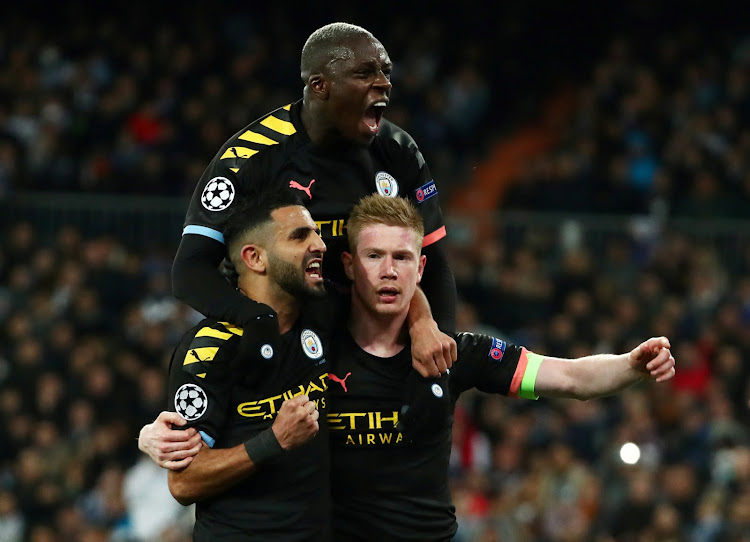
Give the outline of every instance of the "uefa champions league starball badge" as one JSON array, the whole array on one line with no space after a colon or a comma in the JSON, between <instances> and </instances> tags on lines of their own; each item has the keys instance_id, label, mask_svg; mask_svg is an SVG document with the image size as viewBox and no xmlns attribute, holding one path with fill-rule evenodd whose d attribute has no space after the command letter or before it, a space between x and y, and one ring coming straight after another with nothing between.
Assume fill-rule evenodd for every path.
<instances>
[{"instance_id":1,"label":"uefa champions league starball badge","mask_svg":"<svg viewBox=\"0 0 750 542\"><path fill-rule=\"evenodd\" d=\"M201 198L202 205L209 211L222 211L230 206L235 196L235 190L231 181L224 177L215 177L209 181L203 191Z\"/></svg>"}]
</instances>

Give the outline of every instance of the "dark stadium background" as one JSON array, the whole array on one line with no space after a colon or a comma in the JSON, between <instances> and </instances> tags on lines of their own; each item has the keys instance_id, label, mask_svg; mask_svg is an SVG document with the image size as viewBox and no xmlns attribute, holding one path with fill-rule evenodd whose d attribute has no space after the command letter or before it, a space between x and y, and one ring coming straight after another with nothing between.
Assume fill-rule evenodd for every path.
<instances>
[{"instance_id":1,"label":"dark stadium background","mask_svg":"<svg viewBox=\"0 0 750 542\"><path fill-rule=\"evenodd\" d=\"M192 509L179 507L166 492L164 473L143 459L136 448L137 431L167 405L163 387L166 360L178 336L200 316L170 297L169 272L189 194L203 168L228 136L264 112L299 98L298 53L311 30L338 19L368 27L385 45L395 63L393 101L387 115L414 135L435 175L449 228L450 255L460 294L459 328L498 334L539 352L572 357L595 351L624 351L648 336L664 334L671 338L679 375L668 385L642 384L614 398L586 402L556 401L523 402L471 393L461 400L456 416L450 478L460 526L456 541L750 541L750 422L750 27L739 2L468 2L451 3L255 2L4 2L0 8L0 414L0 542L189 541ZM620 450L629 441L641 452L636 464L626 464Z\"/></svg>"}]
</instances>

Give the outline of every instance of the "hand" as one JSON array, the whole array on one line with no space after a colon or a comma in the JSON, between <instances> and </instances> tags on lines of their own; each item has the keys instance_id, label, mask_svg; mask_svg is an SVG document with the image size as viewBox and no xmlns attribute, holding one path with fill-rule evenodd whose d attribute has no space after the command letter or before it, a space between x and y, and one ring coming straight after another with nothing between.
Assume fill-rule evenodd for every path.
<instances>
[{"instance_id":1,"label":"hand","mask_svg":"<svg viewBox=\"0 0 750 542\"><path fill-rule=\"evenodd\" d=\"M301 395L289 400L284 401L272 426L272 430L282 448L287 451L305 443L314 437L319 432L319 412L315 403L306 395Z\"/></svg>"},{"instance_id":2,"label":"hand","mask_svg":"<svg viewBox=\"0 0 750 542\"><path fill-rule=\"evenodd\" d=\"M423 319L411 325L409 331L411 339L411 348L413 368L423 377L437 377L447 372L457 358L457 347L454 339L439 330L433 319Z\"/></svg>"},{"instance_id":3,"label":"hand","mask_svg":"<svg viewBox=\"0 0 750 542\"><path fill-rule=\"evenodd\" d=\"M657 382L664 382L670 380L675 374L675 360L670 351L671 346L669 340L665 337L655 337L647 340L631 351L628 356L628 360L631 367L639 372L646 374Z\"/></svg>"},{"instance_id":4,"label":"hand","mask_svg":"<svg viewBox=\"0 0 750 542\"><path fill-rule=\"evenodd\" d=\"M194 427L183 430L173 429L172 426L183 426L188 422L175 412L162 411L153 423L143 426L139 434L138 443L139 449L146 454L161 467L171 470L180 470L188 466L201 448L202 444L201 436Z\"/></svg>"}]
</instances>

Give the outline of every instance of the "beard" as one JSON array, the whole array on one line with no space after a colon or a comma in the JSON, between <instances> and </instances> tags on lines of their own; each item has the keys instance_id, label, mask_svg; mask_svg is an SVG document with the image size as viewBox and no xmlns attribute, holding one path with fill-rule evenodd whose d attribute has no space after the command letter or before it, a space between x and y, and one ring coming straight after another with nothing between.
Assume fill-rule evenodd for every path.
<instances>
[{"instance_id":1,"label":"beard","mask_svg":"<svg viewBox=\"0 0 750 542\"><path fill-rule=\"evenodd\" d=\"M306 278L305 267L300 268L291 263L272 254L268 255L268 273L270 278L279 285L280 288L291 295L296 298L303 299L310 297L321 297L325 295L325 289L322 282L317 285L312 285L307 282Z\"/></svg>"}]
</instances>

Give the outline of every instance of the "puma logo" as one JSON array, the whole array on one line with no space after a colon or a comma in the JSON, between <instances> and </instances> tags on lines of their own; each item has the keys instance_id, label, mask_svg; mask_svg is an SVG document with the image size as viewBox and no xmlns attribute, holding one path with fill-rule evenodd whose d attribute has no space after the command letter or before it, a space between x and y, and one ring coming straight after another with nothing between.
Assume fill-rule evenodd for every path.
<instances>
[{"instance_id":1,"label":"puma logo","mask_svg":"<svg viewBox=\"0 0 750 542\"><path fill-rule=\"evenodd\" d=\"M195 349L193 349L189 351L199 362L203 362L206 360L201 359L198 355Z\"/></svg>"},{"instance_id":2,"label":"puma logo","mask_svg":"<svg viewBox=\"0 0 750 542\"><path fill-rule=\"evenodd\" d=\"M306 193L311 200L312 198L311 191L311 187L312 185L315 181L315 179L312 179L307 187L301 185L297 182L293 180L289 182L289 187L292 188L300 190Z\"/></svg>"},{"instance_id":3,"label":"puma logo","mask_svg":"<svg viewBox=\"0 0 750 542\"><path fill-rule=\"evenodd\" d=\"M347 392L346 380L351 374L351 372L348 372L344 378L342 379L336 376L336 375L329 372L328 376L330 380L340 383L345 393L346 392Z\"/></svg>"}]
</instances>

